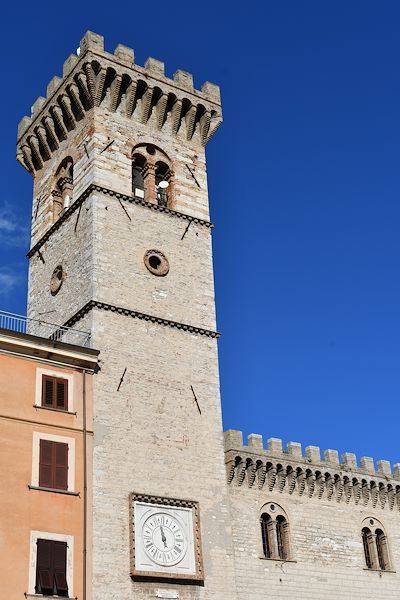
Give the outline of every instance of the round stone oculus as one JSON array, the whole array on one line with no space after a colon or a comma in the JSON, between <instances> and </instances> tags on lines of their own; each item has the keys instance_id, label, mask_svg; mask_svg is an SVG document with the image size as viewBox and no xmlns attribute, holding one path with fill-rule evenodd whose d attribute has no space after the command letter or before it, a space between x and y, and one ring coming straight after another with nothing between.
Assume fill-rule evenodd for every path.
<instances>
[{"instance_id":1,"label":"round stone oculus","mask_svg":"<svg viewBox=\"0 0 400 600\"><path fill-rule=\"evenodd\" d=\"M169 264L168 260L164 254L160 250L151 249L146 252L144 256L144 263L147 269L153 274L157 276L164 276L168 274L169 270Z\"/></svg>"},{"instance_id":2,"label":"round stone oculus","mask_svg":"<svg viewBox=\"0 0 400 600\"><path fill-rule=\"evenodd\" d=\"M64 278L64 273L62 265L58 265L54 270L51 277L50 284L50 289L52 296L56 295L59 291L62 285Z\"/></svg>"}]
</instances>

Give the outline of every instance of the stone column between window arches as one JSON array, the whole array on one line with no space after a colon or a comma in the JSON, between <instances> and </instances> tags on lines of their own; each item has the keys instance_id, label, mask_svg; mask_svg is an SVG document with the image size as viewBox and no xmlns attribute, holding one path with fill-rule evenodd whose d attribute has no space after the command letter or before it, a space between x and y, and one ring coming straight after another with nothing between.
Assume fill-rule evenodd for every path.
<instances>
[{"instance_id":1,"label":"stone column between window arches","mask_svg":"<svg viewBox=\"0 0 400 600\"><path fill-rule=\"evenodd\" d=\"M174 171L170 170L167 175L166 178L169 184L169 186L167 190L168 206L170 208L173 204L175 196L174 183Z\"/></svg>"},{"instance_id":2,"label":"stone column between window arches","mask_svg":"<svg viewBox=\"0 0 400 600\"><path fill-rule=\"evenodd\" d=\"M143 175L145 187L145 200L150 203L157 204L156 188L155 179L155 165L147 162L143 169Z\"/></svg>"}]
</instances>

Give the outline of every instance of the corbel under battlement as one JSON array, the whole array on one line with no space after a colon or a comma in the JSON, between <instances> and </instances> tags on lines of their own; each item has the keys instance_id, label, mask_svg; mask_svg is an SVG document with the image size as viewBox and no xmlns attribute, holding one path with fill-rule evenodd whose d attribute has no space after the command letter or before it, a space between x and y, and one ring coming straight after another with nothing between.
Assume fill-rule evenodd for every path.
<instances>
[{"instance_id":1,"label":"corbel under battlement","mask_svg":"<svg viewBox=\"0 0 400 600\"><path fill-rule=\"evenodd\" d=\"M17 159L32 174L40 170L69 134L93 107L103 106L111 112L117 112L129 119L135 118L145 126L152 116L156 127L160 130L166 127L171 134L183 136L185 140L206 145L222 121L220 90L218 86L206 81L198 91L194 88L192 75L182 70L176 71L172 80L164 75L164 63L149 57L142 68L134 63L134 49L119 44L112 55L104 50L104 37L88 31L80 42L80 46L76 54L71 54L64 63L62 77L56 76L48 83L46 97L38 97L31 108L31 117L25 116L20 122L18 128Z\"/></svg>"},{"instance_id":2,"label":"corbel under battlement","mask_svg":"<svg viewBox=\"0 0 400 600\"><path fill-rule=\"evenodd\" d=\"M392 471L390 461L378 460L376 470L373 458L363 456L358 463L356 455L352 453L344 453L340 462L338 450L325 450L323 460L319 446L307 446L303 455L301 443L289 442L285 449L281 439L269 438L265 448L262 436L257 434L249 434L247 446L243 442L243 435L241 431L229 430L224 433L225 443L225 452L228 484L259 489L266 487L271 490L312 497L323 498L374 507L378 505L383 509L386 505L391 510L400 510L400 463L395 464Z\"/></svg>"}]
</instances>

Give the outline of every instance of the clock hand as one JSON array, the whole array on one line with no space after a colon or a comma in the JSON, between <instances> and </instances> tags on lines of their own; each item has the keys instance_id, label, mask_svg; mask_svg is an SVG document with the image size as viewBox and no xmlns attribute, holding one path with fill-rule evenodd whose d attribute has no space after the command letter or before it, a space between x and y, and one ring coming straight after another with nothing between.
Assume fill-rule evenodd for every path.
<instances>
[{"instance_id":1,"label":"clock hand","mask_svg":"<svg viewBox=\"0 0 400 600\"><path fill-rule=\"evenodd\" d=\"M164 547L167 548L167 540L162 526L160 526L161 533L161 537L163 544L164 542Z\"/></svg>"}]
</instances>

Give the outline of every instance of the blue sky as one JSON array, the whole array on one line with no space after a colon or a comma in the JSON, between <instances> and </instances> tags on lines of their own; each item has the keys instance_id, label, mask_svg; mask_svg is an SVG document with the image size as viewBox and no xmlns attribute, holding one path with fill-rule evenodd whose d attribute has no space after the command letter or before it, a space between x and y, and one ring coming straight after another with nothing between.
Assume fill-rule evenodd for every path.
<instances>
[{"instance_id":1,"label":"blue sky","mask_svg":"<svg viewBox=\"0 0 400 600\"><path fill-rule=\"evenodd\" d=\"M179 68L193 72L197 88L207 79L221 85L225 122L208 147L208 168L214 239L218 326L223 335L220 341L220 363L225 427L321 446L400 462L398 445L400 328L399 230L400 48L400 5L396 2L317 1L247 2L237 9L231 2L164 3L71 3L7 3L2 10L1 39L3 66L3 92L0 97L2 125L0 219L0 308L25 313L26 274L32 179L15 161L16 125L55 74L60 74L65 57L75 50L84 31L90 29L106 36L106 49L112 51L119 42L135 48L138 65L150 55L165 61L167 76Z\"/></svg>"}]
</instances>

